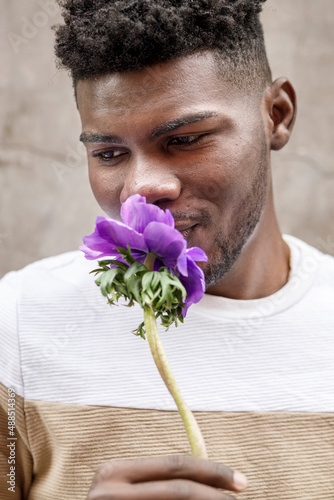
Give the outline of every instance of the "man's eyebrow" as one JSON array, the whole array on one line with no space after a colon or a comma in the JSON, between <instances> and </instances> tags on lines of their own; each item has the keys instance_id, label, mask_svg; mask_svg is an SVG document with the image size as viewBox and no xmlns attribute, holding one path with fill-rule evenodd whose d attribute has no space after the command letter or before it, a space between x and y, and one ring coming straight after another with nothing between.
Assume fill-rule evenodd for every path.
<instances>
[{"instance_id":1,"label":"man's eyebrow","mask_svg":"<svg viewBox=\"0 0 334 500\"><path fill-rule=\"evenodd\" d=\"M155 128L151 133L151 137L157 138L167 133L186 125L190 124L210 118L218 115L214 112L201 112L194 114L188 114L169 121Z\"/></svg>"},{"instance_id":2,"label":"man's eyebrow","mask_svg":"<svg viewBox=\"0 0 334 500\"><path fill-rule=\"evenodd\" d=\"M115 143L124 144L124 141L119 137L114 135L104 134L100 134L87 132L83 132L80 136L80 141L84 143L90 142L93 143Z\"/></svg>"},{"instance_id":3,"label":"man's eyebrow","mask_svg":"<svg viewBox=\"0 0 334 500\"><path fill-rule=\"evenodd\" d=\"M153 138L157 138L163 135L181 127L187 125L213 117L218 116L216 112L200 112L193 114L188 114L171 120L165 123L160 125L153 130L150 135ZM114 135L93 133L87 132L83 132L80 136L80 141L84 143L90 142L93 143L112 143L125 144L124 140L118 136Z\"/></svg>"}]
</instances>

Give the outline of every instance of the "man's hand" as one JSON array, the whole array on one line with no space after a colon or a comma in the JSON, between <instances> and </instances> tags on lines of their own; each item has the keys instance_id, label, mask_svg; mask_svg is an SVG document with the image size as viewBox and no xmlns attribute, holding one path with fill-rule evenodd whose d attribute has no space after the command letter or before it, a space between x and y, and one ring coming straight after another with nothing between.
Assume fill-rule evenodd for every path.
<instances>
[{"instance_id":1,"label":"man's hand","mask_svg":"<svg viewBox=\"0 0 334 500\"><path fill-rule=\"evenodd\" d=\"M189 456L173 455L172 456L158 457L130 460L106 462L100 467L95 475L87 500L235 500L235 498L219 489L237 492L245 490L247 486L247 480L244 475L225 466L214 462Z\"/></svg>"}]
</instances>

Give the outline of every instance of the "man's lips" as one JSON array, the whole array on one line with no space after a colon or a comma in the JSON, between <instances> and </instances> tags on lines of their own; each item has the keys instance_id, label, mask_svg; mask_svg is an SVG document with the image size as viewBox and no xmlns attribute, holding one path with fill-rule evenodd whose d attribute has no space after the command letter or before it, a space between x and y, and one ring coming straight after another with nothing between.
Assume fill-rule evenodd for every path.
<instances>
[{"instance_id":1,"label":"man's lips","mask_svg":"<svg viewBox=\"0 0 334 500\"><path fill-rule=\"evenodd\" d=\"M192 223L190 224L184 224L180 225L176 224L175 227L178 231L180 231L184 238L187 240L191 233L193 229L197 224L196 223Z\"/></svg>"},{"instance_id":2,"label":"man's lips","mask_svg":"<svg viewBox=\"0 0 334 500\"><path fill-rule=\"evenodd\" d=\"M170 210L173 217L175 221L175 229L177 229L188 242L197 231L196 227L203 228L207 227L211 220L210 216L204 211L199 212L198 210L192 212L188 212L187 214L180 212L174 212Z\"/></svg>"}]
</instances>

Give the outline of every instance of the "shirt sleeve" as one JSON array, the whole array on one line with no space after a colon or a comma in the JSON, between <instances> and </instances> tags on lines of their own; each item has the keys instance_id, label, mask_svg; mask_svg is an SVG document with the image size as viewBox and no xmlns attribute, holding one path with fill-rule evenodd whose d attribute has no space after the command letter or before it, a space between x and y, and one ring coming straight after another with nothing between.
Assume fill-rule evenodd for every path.
<instances>
[{"instance_id":1,"label":"shirt sleeve","mask_svg":"<svg viewBox=\"0 0 334 500\"><path fill-rule=\"evenodd\" d=\"M18 273L9 273L0 282L0 496L1 500L27 500L32 478L32 457L30 452L25 423L24 400L24 391L21 373L18 324L18 304L19 288Z\"/></svg>"}]
</instances>

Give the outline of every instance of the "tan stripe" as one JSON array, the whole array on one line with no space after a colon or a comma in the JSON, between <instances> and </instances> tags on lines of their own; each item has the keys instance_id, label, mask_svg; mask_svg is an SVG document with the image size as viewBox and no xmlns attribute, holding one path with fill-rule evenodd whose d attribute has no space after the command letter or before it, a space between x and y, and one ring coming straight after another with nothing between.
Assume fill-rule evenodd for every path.
<instances>
[{"instance_id":1,"label":"tan stripe","mask_svg":"<svg viewBox=\"0 0 334 500\"><path fill-rule=\"evenodd\" d=\"M190 452L178 414L174 412L103 407L96 407L27 401L25 405L29 440L34 461L35 479L27 500L84 500L94 472L103 461L118 458L130 458L178 453L185 454ZM325 500L334 499L334 414L272 413L241 413L197 412L196 416L203 431L208 447L210 459L227 464L246 473L250 482L250 488L239 498L251 500Z\"/></svg>"},{"instance_id":2,"label":"tan stripe","mask_svg":"<svg viewBox=\"0 0 334 500\"><path fill-rule=\"evenodd\" d=\"M0 383L0 500L19 500L28 498L28 492L30 487L32 474L32 458L29 449L29 445L25 425L25 421L24 402L22 397L16 395L15 400L15 417L16 421L15 436L16 440L13 440L9 434L8 423L8 389ZM7 482L10 478L6 475L10 472L10 466L15 467L15 483L16 481L15 493L7 489L11 486ZM15 464L9 464L10 454L10 448L7 446L11 441L15 442Z\"/></svg>"}]
</instances>

